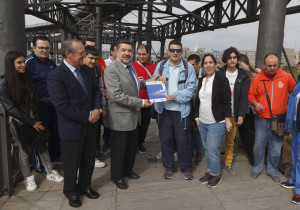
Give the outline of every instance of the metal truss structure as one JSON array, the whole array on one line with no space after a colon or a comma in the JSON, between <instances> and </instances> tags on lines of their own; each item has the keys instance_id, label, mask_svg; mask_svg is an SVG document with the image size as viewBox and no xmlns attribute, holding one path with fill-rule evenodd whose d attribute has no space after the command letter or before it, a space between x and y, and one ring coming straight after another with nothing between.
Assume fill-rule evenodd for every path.
<instances>
[{"instance_id":1,"label":"metal truss structure","mask_svg":"<svg viewBox=\"0 0 300 210\"><path fill-rule=\"evenodd\" d=\"M25 13L35 16L54 24L55 26L34 27L26 29L28 40L34 34L39 33L58 34L62 29L80 39L85 39L88 37L95 37L96 19L95 7L101 7L103 11L102 18L102 43L108 44L120 39L129 39L135 41L139 39L145 40L147 33L151 33L151 40L164 40L170 38L181 38L183 35L217 29L240 24L253 22L259 20L260 8L260 0L228 0L198 1L207 3L205 5L191 12L187 11L180 3L180 0L145 1L121 0L108 1L104 0L83 0L79 3L65 3L60 0L26 0L25 9ZM156 21L170 19L170 22L152 28L151 32L146 30L146 25L134 23L121 22L123 17L134 10L138 10L160 14L164 14L164 17L155 17ZM287 14L291 14L300 12L300 6L295 6L287 9ZM176 7L188 13L185 15L178 15L172 12L172 7ZM139 29L143 29L141 33L137 33ZM165 10L160 8L165 7Z\"/></svg>"}]
</instances>

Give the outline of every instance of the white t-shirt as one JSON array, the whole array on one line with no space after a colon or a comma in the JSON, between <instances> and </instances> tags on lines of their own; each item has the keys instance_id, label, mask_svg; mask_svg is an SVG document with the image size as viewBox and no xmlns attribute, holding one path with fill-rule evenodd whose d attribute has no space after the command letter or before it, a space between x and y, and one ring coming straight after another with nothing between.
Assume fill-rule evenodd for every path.
<instances>
[{"instance_id":1,"label":"white t-shirt","mask_svg":"<svg viewBox=\"0 0 300 210\"><path fill-rule=\"evenodd\" d=\"M112 63L111 58L110 56L108 59L104 60L106 67L110 65Z\"/></svg>"},{"instance_id":2,"label":"white t-shirt","mask_svg":"<svg viewBox=\"0 0 300 210\"><path fill-rule=\"evenodd\" d=\"M207 79L206 85L205 82L206 78L204 78L202 82L202 86L199 92L200 105L199 108L199 121L204 124L212 124L216 122L212 112L212 88L215 75L214 73L214 75Z\"/></svg>"},{"instance_id":3,"label":"white t-shirt","mask_svg":"<svg viewBox=\"0 0 300 210\"><path fill-rule=\"evenodd\" d=\"M229 81L229 83L231 91L231 106L233 116L234 114L234 85L238 74L238 70L236 69L233 73L226 71L226 76Z\"/></svg>"}]
</instances>

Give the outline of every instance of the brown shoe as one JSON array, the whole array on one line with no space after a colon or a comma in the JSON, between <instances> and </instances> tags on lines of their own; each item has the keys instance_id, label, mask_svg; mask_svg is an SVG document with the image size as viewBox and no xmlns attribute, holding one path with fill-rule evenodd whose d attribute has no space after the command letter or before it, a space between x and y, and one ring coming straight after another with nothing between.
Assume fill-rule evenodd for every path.
<instances>
[{"instance_id":1,"label":"brown shoe","mask_svg":"<svg viewBox=\"0 0 300 210\"><path fill-rule=\"evenodd\" d=\"M213 188L217 187L220 183L222 180L220 176L212 176L210 180L208 182L208 187Z\"/></svg>"},{"instance_id":2,"label":"brown shoe","mask_svg":"<svg viewBox=\"0 0 300 210\"><path fill-rule=\"evenodd\" d=\"M211 178L212 177L210 173L211 172L206 172L204 176L201 178L199 180L200 183L204 184L208 183L208 182Z\"/></svg>"}]
</instances>

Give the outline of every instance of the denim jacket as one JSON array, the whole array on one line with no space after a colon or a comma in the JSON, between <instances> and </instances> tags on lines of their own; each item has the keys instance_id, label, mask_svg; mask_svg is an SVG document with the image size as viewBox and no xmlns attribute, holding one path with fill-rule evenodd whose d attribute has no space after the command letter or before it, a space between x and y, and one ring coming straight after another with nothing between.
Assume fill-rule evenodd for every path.
<instances>
[{"instance_id":1,"label":"denim jacket","mask_svg":"<svg viewBox=\"0 0 300 210\"><path fill-rule=\"evenodd\" d=\"M181 117L184 118L188 116L191 110L191 102L192 96L193 96L197 86L197 80L195 72L193 67L189 62L188 65L188 74L187 79L185 78L186 76L184 71L185 69L182 59L180 63L180 68L178 77L178 81L186 80L185 83L178 84L178 91L172 94L176 97L175 98L174 102L179 103L180 113L181 111ZM162 76L169 78L169 77L170 71L169 73L170 60L168 60L164 65ZM159 102L154 104L154 107L158 114L162 114L163 112L164 106L164 102ZM159 71L161 63L162 62L158 63L158 64L152 77L153 77L159 74ZM166 86L168 89L168 82L167 80Z\"/></svg>"}]
</instances>

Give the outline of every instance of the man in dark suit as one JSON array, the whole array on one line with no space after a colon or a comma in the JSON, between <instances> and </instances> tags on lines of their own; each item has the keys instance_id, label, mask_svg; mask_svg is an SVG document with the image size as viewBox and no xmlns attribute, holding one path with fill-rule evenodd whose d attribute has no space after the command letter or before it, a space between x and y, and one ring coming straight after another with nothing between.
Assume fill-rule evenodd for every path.
<instances>
[{"instance_id":1,"label":"man in dark suit","mask_svg":"<svg viewBox=\"0 0 300 210\"><path fill-rule=\"evenodd\" d=\"M140 109L143 107L149 107L153 104L147 99L139 99L139 90L145 88L145 82L140 82L133 65L130 64L133 54L133 44L128 41L120 41L117 45L117 59L110 65L106 68L104 76L106 88L107 88L108 102L108 106L110 111L108 114L108 120L110 129L111 153L111 178L118 188L127 190L128 186L125 180L125 176L134 179L139 179L138 175L134 173L132 169L134 165L136 154L136 150L138 143L138 122L140 118Z\"/></svg>"},{"instance_id":2,"label":"man in dark suit","mask_svg":"<svg viewBox=\"0 0 300 210\"><path fill-rule=\"evenodd\" d=\"M69 200L70 206L75 207L81 206L80 193L85 194L88 198L95 199L100 195L91 188L91 180L93 172L95 160L95 155L97 136L97 125L100 114L101 106L101 100L100 95L91 75L88 71L81 71L80 67L82 66L83 60L86 56L84 47L79 40L65 40L62 45L62 54L64 59L61 65L50 73L47 80L49 94L57 112L58 116L58 128L61 141L61 147L65 179L63 192ZM76 176L79 169L79 177Z\"/></svg>"}]
</instances>

